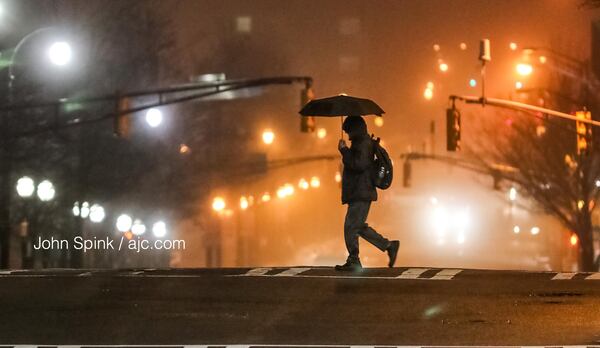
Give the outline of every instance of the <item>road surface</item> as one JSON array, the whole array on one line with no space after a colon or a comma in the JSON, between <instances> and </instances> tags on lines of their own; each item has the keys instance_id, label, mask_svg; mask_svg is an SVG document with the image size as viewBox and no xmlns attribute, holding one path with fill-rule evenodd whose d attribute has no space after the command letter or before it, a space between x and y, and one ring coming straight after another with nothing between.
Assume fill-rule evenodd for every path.
<instances>
[{"instance_id":1,"label":"road surface","mask_svg":"<svg viewBox=\"0 0 600 348\"><path fill-rule=\"evenodd\" d=\"M21 344L44 345L238 345L261 344L304 345L468 346L485 345L504 346L583 345L600 347L600 273L562 273L415 268L367 269L358 274L339 273L330 268L290 267L283 268L147 270L76 270L0 271L0 346Z\"/></svg>"}]
</instances>

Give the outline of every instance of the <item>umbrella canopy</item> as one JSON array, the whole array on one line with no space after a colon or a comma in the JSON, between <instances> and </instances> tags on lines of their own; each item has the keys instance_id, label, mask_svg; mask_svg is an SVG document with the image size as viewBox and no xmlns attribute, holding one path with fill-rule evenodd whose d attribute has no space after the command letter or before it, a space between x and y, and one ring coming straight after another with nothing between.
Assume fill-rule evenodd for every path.
<instances>
[{"instance_id":1,"label":"umbrella canopy","mask_svg":"<svg viewBox=\"0 0 600 348\"><path fill-rule=\"evenodd\" d=\"M340 95L331 97L313 100L308 103L299 111L302 116L322 116L326 117L337 116L351 116L376 115L380 116L384 113L384 110L371 100L343 95Z\"/></svg>"}]
</instances>

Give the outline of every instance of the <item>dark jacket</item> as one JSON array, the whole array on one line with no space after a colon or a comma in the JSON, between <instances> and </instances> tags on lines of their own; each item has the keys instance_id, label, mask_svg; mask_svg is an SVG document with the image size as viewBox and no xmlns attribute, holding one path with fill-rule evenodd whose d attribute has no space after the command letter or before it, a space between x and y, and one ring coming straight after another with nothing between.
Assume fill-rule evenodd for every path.
<instances>
[{"instance_id":1,"label":"dark jacket","mask_svg":"<svg viewBox=\"0 0 600 348\"><path fill-rule=\"evenodd\" d=\"M343 148L340 150L344 166L342 178L342 204L345 204L356 201L377 201L377 192L372 180L372 169L374 157L374 152L372 140L367 133L363 133L350 138L351 142L350 148Z\"/></svg>"}]
</instances>

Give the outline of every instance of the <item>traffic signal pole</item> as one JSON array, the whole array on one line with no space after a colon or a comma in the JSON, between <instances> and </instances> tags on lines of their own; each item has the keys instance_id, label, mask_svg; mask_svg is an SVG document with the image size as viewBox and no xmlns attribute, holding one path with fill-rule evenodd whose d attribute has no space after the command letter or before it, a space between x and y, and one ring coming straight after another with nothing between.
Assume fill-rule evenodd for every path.
<instances>
[{"instance_id":1,"label":"traffic signal pole","mask_svg":"<svg viewBox=\"0 0 600 348\"><path fill-rule=\"evenodd\" d=\"M569 114L554 110L528 104L514 101L495 98L484 98L473 96L462 96L452 95L448 98L452 101L458 100L463 101L468 104L472 104L489 105L518 111L535 112L541 112L541 113L557 117L587 124L594 126L600 126L600 121L596 121L591 119L582 119L574 115Z\"/></svg>"}]
</instances>

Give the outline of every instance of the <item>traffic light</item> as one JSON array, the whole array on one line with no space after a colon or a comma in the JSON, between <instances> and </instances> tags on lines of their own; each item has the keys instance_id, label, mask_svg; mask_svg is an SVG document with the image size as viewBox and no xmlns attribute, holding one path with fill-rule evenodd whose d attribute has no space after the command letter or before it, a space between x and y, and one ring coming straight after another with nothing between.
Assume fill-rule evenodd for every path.
<instances>
[{"instance_id":1,"label":"traffic light","mask_svg":"<svg viewBox=\"0 0 600 348\"><path fill-rule=\"evenodd\" d=\"M300 116L301 122L300 128L301 132L310 133L315 131L316 125L314 116ZM301 107L305 106L309 102L314 99L314 93L311 87L307 85L301 92Z\"/></svg>"},{"instance_id":2,"label":"traffic light","mask_svg":"<svg viewBox=\"0 0 600 348\"><path fill-rule=\"evenodd\" d=\"M588 124L580 121L576 121L577 145L577 151L578 155L587 154L591 146L592 127ZM587 111L577 111L576 114L577 119L586 120L591 120L591 112Z\"/></svg>"},{"instance_id":3,"label":"traffic light","mask_svg":"<svg viewBox=\"0 0 600 348\"><path fill-rule=\"evenodd\" d=\"M127 97L120 97L117 101L117 108L113 126L114 133L117 137L122 138L126 138L129 136L130 128L130 114L124 113L130 109L130 99Z\"/></svg>"},{"instance_id":4,"label":"traffic light","mask_svg":"<svg viewBox=\"0 0 600 348\"><path fill-rule=\"evenodd\" d=\"M446 115L447 125L447 151L455 151L460 150L461 128L461 117L460 113L457 108L452 107L447 109Z\"/></svg>"}]
</instances>

